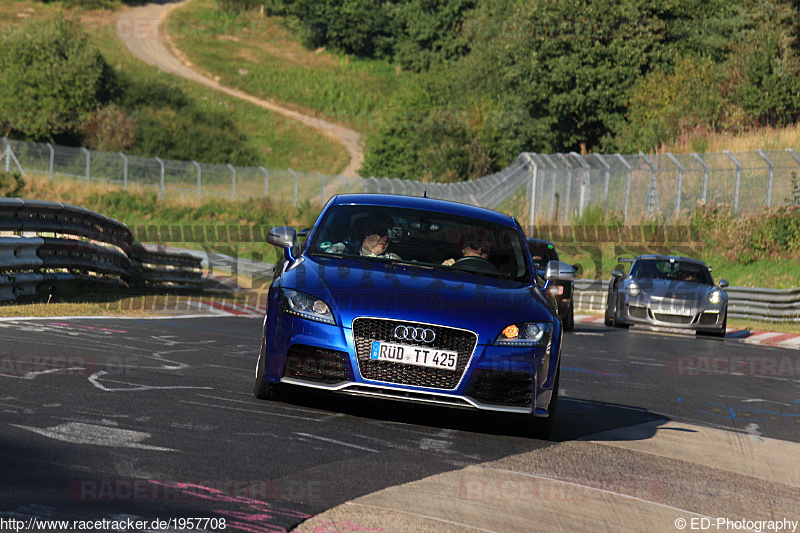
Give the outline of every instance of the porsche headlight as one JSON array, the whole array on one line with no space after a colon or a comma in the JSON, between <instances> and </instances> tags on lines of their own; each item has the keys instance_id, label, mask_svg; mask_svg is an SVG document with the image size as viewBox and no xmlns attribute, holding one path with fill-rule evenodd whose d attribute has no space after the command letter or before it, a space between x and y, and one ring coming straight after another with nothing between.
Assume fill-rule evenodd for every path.
<instances>
[{"instance_id":1,"label":"porsche headlight","mask_svg":"<svg viewBox=\"0 0 800 533\"><path fill-rule=\"evenodd\" d=\"M710 303L714 305L718 305L722 300L722 291L718 289L714 289L708 293L708 299Z\"/></svg>"},{"instance_id":2,"label":"porsche headlight","mask_svg":"<svg viewBox=\"0 0 800 533\"><path fill-rule=\"evenodd\" d=\"M518 323L509 325L499 334L494 343L495 345L512 346L541 346L546 345L549 340L552 329L552 324L548 322L527 322L525 323Z\"/></svg>"},{"instance_id":3,"label":"porsche headlight","mask_svg":"<svg viewBox=\"0 0 800 533\"><path fill-rule=\"evenodd\" d=\"M283 306L282 305L283 312L290 315L331 324L335 323L332 311L324 301L302 292L288 289L284 289L282 294Z\"/></svg>"},{"instance_id":4,"label":"porsche headlight","mask_svg":"<svg viewBox=\"0 0 800 533\"><path fill-rule=\"evenodd\" d=\"M635 297L641 293L639 285L635 280L631 280L626 287L626 291L630 297Z\"/></svg>"}]
</instances>

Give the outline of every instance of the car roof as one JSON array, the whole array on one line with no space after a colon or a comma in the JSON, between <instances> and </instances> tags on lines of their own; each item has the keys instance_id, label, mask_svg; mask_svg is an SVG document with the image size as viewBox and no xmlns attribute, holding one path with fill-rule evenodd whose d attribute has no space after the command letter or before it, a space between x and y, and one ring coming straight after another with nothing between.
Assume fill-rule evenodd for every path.
<instances>
[{"instance_id":1,"label":"car roof","mask_svg":"<svg viewBox=\"0 0 800 533\"><path fill-rule=\"evenodd\" d=\"M677 256L657 254L651 254L647 255L640 255L635 258L636 261L643 259L656 260L672 260L679 261L690 262L704 266L708 267L704 262L699 260L682 256Z\"/></svg>"},{"instance_id":2,"label":"car roof","mask_svg":"<svg viewBox=\"0 0 800 533\"><path fill-rule=\"evenodd\" d=\"M332 198L331 205L355 205L395 207L425 210L480 219L486 221L512 226L517 226L516 220L511 216L488 209L455 202L431 198L386 194L362 193L339 194Z\"/></svg>"}]
</instances>

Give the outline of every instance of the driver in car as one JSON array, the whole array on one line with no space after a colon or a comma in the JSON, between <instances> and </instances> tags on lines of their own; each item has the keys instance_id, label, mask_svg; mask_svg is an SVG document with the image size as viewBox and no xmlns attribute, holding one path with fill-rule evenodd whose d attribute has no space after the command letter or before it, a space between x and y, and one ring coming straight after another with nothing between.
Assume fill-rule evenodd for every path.
<instances>
[{"instance_id":1,"label":"driver in car","mask_svg":"<svg viewBox=\"0 0 800 533\"><path fill-rule=\"evenodd\" d=\"M470 235L465 235L462 239L462 243L461 248L462 258L467 257L479 257L485 260L488 260L489 248L482 236ZM456 261L455 257L446 260L441 264L444 266L452 266Z\"/></svg>"},{"instance_id":2,"label":"driver in car","mask_svg":"<svg viewBox=\"0 0 800 533\"><path fill-rule=\"evenodd\" d=\"M363 257L377 257L395 260L402 260L399 256L392 252L388 252L389 240L388 235L389 229L395 225L390 216L378 214L372 214L363 219L359 219L353 227L353 231L361 245L358 251L359 255ZM347 245L341 242L332 245L326 251L333 254L343 254L347 249Z\"/></svg>"}]
</instances>

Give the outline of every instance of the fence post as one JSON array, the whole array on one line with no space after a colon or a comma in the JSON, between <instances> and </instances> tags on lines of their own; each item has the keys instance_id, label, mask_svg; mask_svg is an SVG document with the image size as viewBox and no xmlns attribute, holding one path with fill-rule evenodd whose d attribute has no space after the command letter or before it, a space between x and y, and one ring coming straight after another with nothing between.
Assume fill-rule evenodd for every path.
<instances>
[{"instance_id":1,"label":"fence post","mask_svg":"<svg viewBox=\"0 0 800 533\"><path fill-rule=\"evenodd\" d=\"M123 190L127 190L128 186L128 160L127 156L123 153L119 151L119 154L123 160Z\"/></svg>"},{"instance_id":2,"label":"fence post","mask_svg":"<svg viewBox=\"0 0 800 533\"><path fill-rule=\"evenodd\" d=\"M574 151L569 153L578 161L582 168L582 174L579 207L579 215L583 215L588 201L587 196L591 197L590 182L590 168L581 155Z\"/></svg>"},{"instance_id":3,"label":"fence post","mask_svg":"<svg viewBox=\"0 0 800 533\"><path fill-rule=\"evenodd\" d=\"M656 179L656 168L647 155L640 151L639 155L640 155L651 170L650 183L648 193L646 200L646 208L649 216L653 216L653 208L658 211L658 201Z\"/></svg>"},{"instance_id":4,"label":"fence post","mask_svg":"<svg viewBox=\"0 0 800 533\"><path fill-rule=\"evenodd\" d=\"M162 160L158 157L155 157L156 161L160 164L160 172L159 195L159 199L165 199L165 166Z\"/></svg>"},{"instance_id":5,"label":"fence post","mask_svg":"<svg viewBox=\"0 0 800 533\"><path fill-rule=\"evenodd\" d=\"M54 155L55 151L53 145L50 143L46 143L49 150L49 181L53 181L54 175Z\"/></svg>"},{"instance_id":6,"label":"fence post","mask_svg":"<svg viewBox=\"0 0 800 533\"><path fill-rule=\"evenodd\" d=\"M733 211L735 215L738 214L739 208L739 198L741 175L742 166L734 156L727 149L722 152L733 162L736 167L736 174L734 196L734 204Z\"/></svg>"},{"instance_id":7,"label":"fence post","mask_svg":"<svg viewBox=\"0 0 800 533\"><path fill-rule=\"evenodd\" d=\"M692 153L691 155L699 162L703 169L703 177L702 198L702 202L705 204L707 201L708 181L709 175L709 168L705 162L698 153Z\"/></svg>"},{"instance_id":8,"label":"fence post","mask_svg":"<svg viewBox=\"0 0 800 533\"><path fill-rule=\"evenodd\" d=\"M595 158L600 162L604 169L604 189L603 204L607 205L608 194L609 190L610 172L610 166L604 159L600 154L595 153Z\"/></svg>"},{"instance_id":9,"label":"fence post","mask_svg":"<svg viewBox=\"0 0 800 533\"><path fill-rule=\"evenodd\" d=\"M681 203L682 186L682 182L684 173L684 169L676 157L670 153L666 153L667 157L674 163L678 170L676 190L676 198L675 209L676 217L679 216Z\"/></svg>"},{"instance_id":10,"label":"fence post","mask_svg":"<svg viewBox=\"0 0 800 533\"><path fill-rule=\"evenodd\" d=\"M231 170L232 174L232 184L231 201L235 200L236 194L236 169L230 163L226 166Z\"/></svg>"},{"instance_id":11,"label":"fence post","mask_svg":"<svg viewBox=\"0 0 800 533\"><path fill-rule=\"evenodd\" d=\"M6 144L4 153L0 157L1 160L4 156L6 159L5 167L7 172L10 171L10 164L12 160L23 177L27 174L14 154L10 145L5 138Z\"/></svg>"},{"instance_id":12,"label":"fence post","mask_svg":"<svg viewBox=\"0 0 800 533\"><path fill-rule=\"evenodd\" d=\"M544 159L546 163L550 165L551 169L552 177L552 186L550 195L551 217L554 223L557 223L556 202L556 183L558 172L558 168L551 158L549 154L542 154L542 158Z\"/></svg>"},{"instance_id":13,"label":"fence post","mask_svg":"<svg viewBox=\"0 0 800 533\"><path fill-rule=\"evenodd\" d=\"M264 197L266 198L268 195L268 188L269 174L267 170L266 170L263 166L258 168L263 172L265 176L264 185Z\"/></svg>"},{"instance_id":14,"label":"fence post","mask_svg":"<svg viewBox=\"0 0 800 533\"><path fill-rule=\"evenodd\" d=\"M561 153L556 154L562 161L567 169L567 179L564 203L564 207L562 219L563 222L567 222L569 210L570 196L571 192L572 178L572 170L573 166L569 162L565 155Z\"/></svg>"},{"instance_id":15,"label":"fence post","mask_svg":"<svg viewBox=\"0 0 800 533\"><path fill-rule=\"evenodd\" d=\"M531 173L531 181L530 185L531 189L530 198L529 227L530 236L533 236L535 225L535 213L537 189L538 171L538 166L529 153L525 153L524 156L528 161L530 166L532 166Z\"/></svg>"},{"instance_id":16,"label":"fence post","mask_svg":"<svg viewBox=\"0 0 800 533\"><path fill-rule=\"evenodd\" d=\"M290 167L289 172L294 176L295 180L294 185L293 200L293 204L296 208L297 204L298 180L298 177L296 173Z\"/></svg>"},{"instance_id":17,"label":"fence post","mask_svg":"<svg viewBox=\"0 0 800 533\"><path fill-rule=\"evenodd\" d=\"M321 180L321 206L325 206L325 184L326 184L324 176L319 172L317 172L317 173Z\"/></svg>"},{"instance_id":18,"label":"fence post","mask_svg":"<svg viewBox=\"0 0 800 533\"><path fill-rule=\"evenodd\" d=\"M774 173L774 166L772 162L761 149L757 149L756 151L768 165L768 178L767 193L766 202L767 208L771 208L771 201L773 185Z\"/></svg>"},{"instance_id":19,"label":"fence post","mask_svg":"<svg viewBox=\"0 0 800 533\"><path fill-rule=\"evenodd\" d=\"M632 167L624 158L620 153L614 154L625 167L627 171L627 174L625 190L623 210L623 224L625 224L627 220L627 215L629 203L629 197L632 174Z\"/></svg>"},{"instance_id":20,"label":"fence post","mask_svg":"<svg viewBox=\"0 0 800 533\"><path fill-rule=\"evenodd\" d=\"M192 162L195 166L197 170L197 177L196 194L199 199L202 199L202 174L201 165L197 161L193 160Z\"/></svg>"},{"instance_id":21,"label":"fence post","mask_svg":"<svg viewBox=\"0 0 800 533\"><path fill-rule=\"evenodd\" d=\"M339 178L344 180L345 182L345 194L348 194L349 192L349 184L350 184L349 180L342 175L340 173Z\"/></svg>"},{"instance_id":22,"label":"fence post","mask_svg":"<svg viewBox=\"0 0 800 533\"><path fill-rule=\"evenodd\" d=\"M5 172L10 172L10 146L7 137L4 137L4 148L2 156L0 156L5 158Z\"/></svg>"},{"instance_id":23,"label":"fence post","mask_svg":"<svg viewBox=\"0 0 800 533\"><path fill-rule=\"evenodd\" d=\"M86 181L85 184L87 188L89 186L90 176L90 152L84 147L80 148L85 154L86 158L85 169L85 177Z\"/></svg>"},{"instance_id":24,"label":"fence post","mask_svg":"<svg viewBox=\"0 0 800 533\"><path fill-rule=\"evenodd\" d=\"M537 192L536 190L537 199L544 203L544 190L545 174L547 171L547 166L542 155L537 153L531 153L531 156L534 160L537 166ZM539 219L542 218L540 213Z\"/></svg>"}]
</instances>

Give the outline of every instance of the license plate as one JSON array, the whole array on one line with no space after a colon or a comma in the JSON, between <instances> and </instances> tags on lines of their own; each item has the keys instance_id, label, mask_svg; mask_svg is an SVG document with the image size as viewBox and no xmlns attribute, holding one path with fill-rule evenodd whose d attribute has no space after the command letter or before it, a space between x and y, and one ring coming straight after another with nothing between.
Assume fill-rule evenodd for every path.
<instances>
[{"instance_id":1,"label":"license plate","mask_svg":"<svg viewBox=\"0 0 800 533\"><path fill-rule=\"evenodd\" d=\"M383 342L377 341L372 342L370 357L372 360L387 361L404 364L435 368L452 371L456 369L458 353L453 351L438 350L421 346L416 346Z\"/></svg>"},{"instance_id":2,"label":"license plate","mask_svg":"<svg viewBox=\"0 0 800 533\"><path fill-rule=\"evenodd\" d=\"M684 308L666 307L662 307L655 311L656 313L663 314L683 316L691 316L695 313L692 310Z\"/></svg>"}]
</instances>

